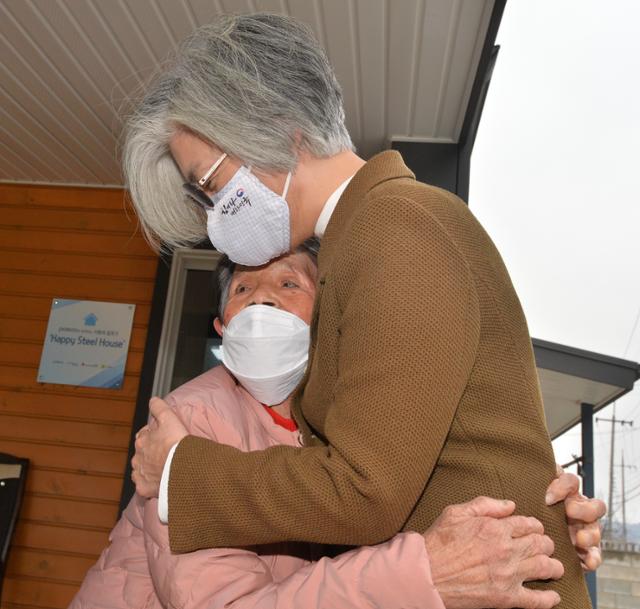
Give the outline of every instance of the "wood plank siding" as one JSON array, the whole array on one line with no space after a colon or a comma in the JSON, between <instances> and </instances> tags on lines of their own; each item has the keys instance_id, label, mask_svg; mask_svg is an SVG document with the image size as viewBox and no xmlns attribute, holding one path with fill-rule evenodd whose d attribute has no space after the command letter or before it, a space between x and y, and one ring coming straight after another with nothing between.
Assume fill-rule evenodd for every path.
<instances>
[{"instance_id":1,"label":"wood plank siding","mask_svg":"<svg viewBox=\"0 0 640 609\"><path fill-rule=\"evenodd\" d=\"M108 534L116 519L141 368L158 258L142 239L133 210L125 207L123 190L10 185L0 184L0 451L31 459L25 498L6 573L1 609L59 609L67 606L86 573L108 541ZM107 390L38 383L36 377L51 304L54 297L136 303L131 345L122 390Z\"/></svg>"}]
</instances>

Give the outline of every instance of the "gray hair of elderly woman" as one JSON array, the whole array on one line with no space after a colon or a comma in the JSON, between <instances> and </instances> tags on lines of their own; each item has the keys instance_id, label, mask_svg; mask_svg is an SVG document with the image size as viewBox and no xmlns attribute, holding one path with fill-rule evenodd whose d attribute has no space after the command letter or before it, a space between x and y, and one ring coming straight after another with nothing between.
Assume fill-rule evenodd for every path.
<instances>
[{"instance_id":1,"label":"gray hair of elderly woman","mask_svg":"<svg viewBox=\"0 0 640 609\"><path fill-rule=\"evenodd\" d=\"M229 259L225 254L217 265L215 276L215 280L217 284L218 296L218 316L220 320L224 320L224 313L229 297L229 290L236 264ZM317 238L313 237L308 239L295 249L295 253L306 253L313 262L317 266L317 259L320 243Z\"/></svg>"},{"instance_id":2,"label":"gray hair of elderly woman","mask_svg":"<svg viewBox=\"0 0 640 609\"><path fill-rule=\"evenodd\" d=\"M202 210L185 202L182 190L183 179L169 151L170 136L181 129L215 145L245 164L267 171L293 171L300 152L305 151L316 157L327 157L353 148L344 120L342 92L325 53L306 26L288 16L260 13L249 15L222 16L212 23L197 29L183 42L172 59L152 81L138 106L128 119L124 130L123 167L127 185L146 237L156 249L186 246L201 241L206 235L206 218Z\"/></svg>"}]
</instances>

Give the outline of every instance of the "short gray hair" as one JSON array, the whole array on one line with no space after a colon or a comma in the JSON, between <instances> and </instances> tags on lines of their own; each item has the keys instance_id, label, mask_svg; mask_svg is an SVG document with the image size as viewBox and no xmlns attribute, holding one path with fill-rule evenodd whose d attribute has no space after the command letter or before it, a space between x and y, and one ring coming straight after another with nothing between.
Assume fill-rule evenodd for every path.
<instances>
[{"instance_id":1,"label":"short gray hair","mask_svg":"<svg viewBox=\"0 0 640 609\"><path fill-rule=\"evenodd\" d=\"M244 163L266 171L289 171L295 169L299 152L305 151L318 158L331 156L345 150L353 150L353 145L345 125L342 92L324 51L316 41L308 28L293 18L281 15L260 13L249 15L222 16L213 23L198 28L181 45L172 61L152 81L139 105L129 118L125 127L123 151L123 171L145 235L156 249L163 245L168 249L191 245L207 237L204 211L185 202L181 187L183 180L169 150L169 140L176 131L182 129L215 144L221 149Z\"/></svg>"},{"instance_id":2,"label":"short gray hair","mask_svg":"<svg viewBox=\"0 0 640 609\"><path fill-rule=\"evenodd\" d=\"M222 321L224 317L224 311L228 302L230 285L237 265L224 254L216 269L215 276L218 298L218 318ZM308 239L295 249L295 253L306 253L316 266L317 264L317 257L319 250L320 242L315 236Z\"/></svg>"}]
</instances>

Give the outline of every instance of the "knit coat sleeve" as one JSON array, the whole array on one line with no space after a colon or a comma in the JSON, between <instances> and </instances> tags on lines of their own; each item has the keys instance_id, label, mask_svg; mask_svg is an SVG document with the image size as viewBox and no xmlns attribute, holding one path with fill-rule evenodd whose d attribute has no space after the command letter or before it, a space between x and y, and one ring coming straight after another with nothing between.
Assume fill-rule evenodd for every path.
<instances>
[{"instance_id":1,"label":"knit coat sleeve","mask_svg":"<svg viewBox=\"0 0 640 609\"><path fill-rule=\"evenodd\" d=\"M277 542L286 540L357 545L380 543L401 530L429 480L471 373L478 348L480 328L479 304L471 269L445 229L426 210L410 199L379 197L363 207L345 233L321 297L333 299L340 318L334 322L338 357L327 365L337 366L337 379L320 425L325 446L279 447L248 453L189 436L179 444L172 463L169 484L169 525L172 550L182 552L200 548ZM311 380L318 362L311 362ZM313 358L321 362L320 350Z\"/></svg>"}]
</instances>

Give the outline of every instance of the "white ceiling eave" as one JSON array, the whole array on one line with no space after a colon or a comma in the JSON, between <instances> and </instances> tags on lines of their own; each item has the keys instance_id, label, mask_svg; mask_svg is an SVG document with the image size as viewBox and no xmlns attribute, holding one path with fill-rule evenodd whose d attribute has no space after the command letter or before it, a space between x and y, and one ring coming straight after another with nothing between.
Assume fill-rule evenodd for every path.
<instances>
[{"instance_id":1,"label":"white ceiling eave","mask_svg":"<svg viewBox=\"0 0 640 609\"><path fill-rule=\"evenodd\" d=\"M0 181L61 184L122 185L116 151L121 128L121 111L165 58L190 31L223 12L245 12L261 10L290 14L309 24L326 49L343 88L348 127L360 153L367 157L388 146L390 139L455 142L459 136L491 16L494 0L54 0L1 0L0 13Z\"/></svg>"},{"instance_id":2,"label":"white ceiling eave","mask_svg":"<svg viewBox=\"0 0 640 609\"><path fill-rule=\"evenodd\" d=\"M544 405L547 424L551 437L555 438L581 421L582 404L589 404L595 413L631 390L640 376L640 363L591 352L534 338L532 339Z\"/></svg>"}]
</instances>

